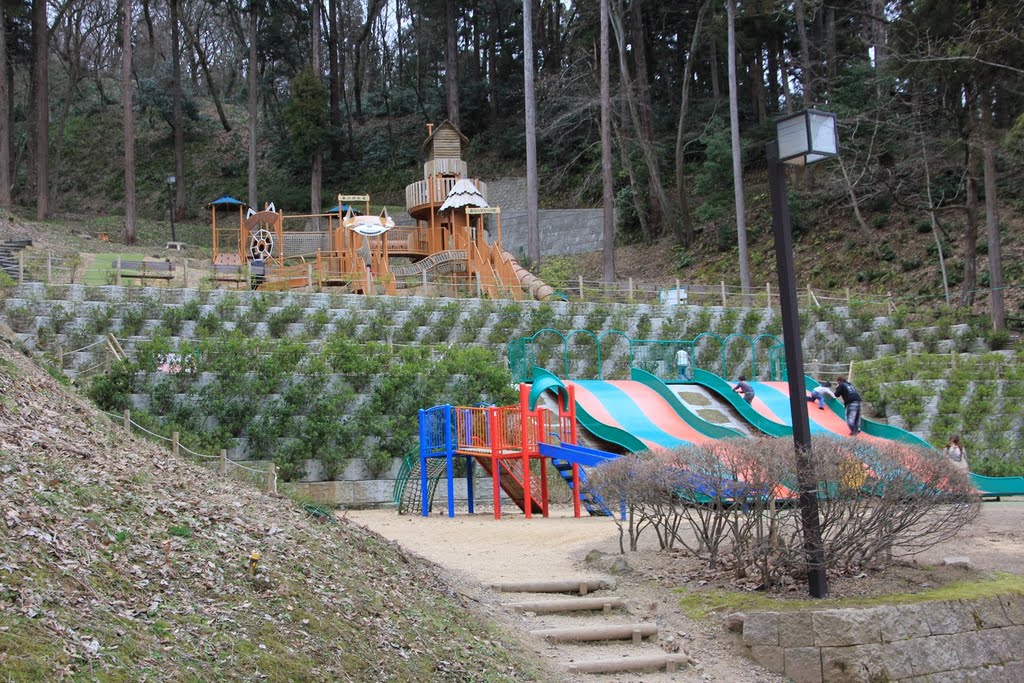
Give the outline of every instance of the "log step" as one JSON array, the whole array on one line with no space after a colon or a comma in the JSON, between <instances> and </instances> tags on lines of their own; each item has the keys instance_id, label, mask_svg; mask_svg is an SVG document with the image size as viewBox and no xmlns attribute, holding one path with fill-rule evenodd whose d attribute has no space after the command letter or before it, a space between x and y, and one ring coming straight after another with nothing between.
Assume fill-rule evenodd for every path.
<instances>
[{"instance_id":1,"label":"log step","mask_svg":"<svg viewBox=\"0 0 1024 683\"><path fill-rule=\"evenodd\" d=\"M546 613L574 611L602 610L609 613L613 608L622 608L623 600L618 597L598 597L596 598L581 598L561 600L532 601L509 603L508 607L514 610L524 612Z\"/></svg>"},{"instance_id":2,"label":"log step","mask_svg":"<svg viewBox=\"0 0 1024 683\"><path fill-rule=\"evenodd\" d=\"M568 672L573 673L611 673L633 671L665 670L670 673L676 672L679 668L688 664L688 658L684 655L651 655L579 662L568 665Z\"/></svg>"},{"instance_id":3,"label":"log step","mask_svg":"<svg viewBox=\"0 0 1024 683\"><path fill-rule=\"evenodd\" d=\"M591 592L599 590L614 589L614 583L601 579L568 579L560 580L499 583L491 585L494 589L500 592L548 593L577 593L584 596Z\"/></svg>"},{"instance_id":4,"label":"log step","mask_svg":"<svg viewBox=\"0 0 1024 683\"><path fill-rule=\"evenodd\" d=\"M650 623L640 623L638 624L607 625L546 629L531 631L531 634L545 639L549 642L572 642L618 640L631 640L638 645L644 637L650 637L658 635L658 628L656 624Z\"/></svg>"}]
</instances>

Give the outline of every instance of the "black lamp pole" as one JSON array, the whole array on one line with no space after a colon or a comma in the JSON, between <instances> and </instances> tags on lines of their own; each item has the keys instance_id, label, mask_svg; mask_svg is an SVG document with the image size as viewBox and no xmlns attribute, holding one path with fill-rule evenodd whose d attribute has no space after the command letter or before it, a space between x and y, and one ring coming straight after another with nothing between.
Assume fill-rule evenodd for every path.
<instances>
[{"instance_id":1,"label":"black lamp pole","mask_svg":"<svg viewBox=\"0 0 1024 683\"><path fill-rule=\"evenodd\" d=\"M168 194L168 203L172 243L176 242L173 200L173 189L176 181L175 176L168 176L167 180Z\"/></svg>"},{"instance_id":2,"label":"black lamp pole","mask_svg":"<svg viewBox=\"0 0 1024 683\"><path fill-rule=\"evenodd\" d=\"M804 381L804 371L790 220L784 170L780 162L777 140L767 144L766 150L778 276L786 366L792 416L793 436L796 453L799 500L804 539L804 548L808 571L809 592L812 597L821 598L828 596L828 588L817 496L817 478L810 458L811 440Z\"/></svg>"}]
</instances>

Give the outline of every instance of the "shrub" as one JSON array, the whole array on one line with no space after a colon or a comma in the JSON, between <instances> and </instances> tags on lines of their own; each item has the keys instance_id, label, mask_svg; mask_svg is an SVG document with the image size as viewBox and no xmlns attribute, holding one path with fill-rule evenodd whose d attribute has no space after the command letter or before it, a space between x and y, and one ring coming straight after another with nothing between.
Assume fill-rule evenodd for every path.
<instances>
[{"instance_id":1,"label":"shrub","mask_svg":"<svg viewBox=\"0 0 1024 683\"><path fill-rule=\"evenodd\" d=\"M650 529L664 550L679 545L708 564L709 569L731 569L737 578L757 578L764 589L776 589L807 571L799 509L772 504L774 500L796 497L797 463L792 444L780 439L738 439L715 443L709 447L684 448L643 456L624 456L597 467L590 481L609 506L624 501L625 520L615 520L620 529L620 549L624 551L626 534L633 550L641 534ZM979 513L979 501L967 476L954 468L939 452L895 443L865 446L859 442L815 439L808 455L811 478L818 492L825 568L835 573L888 564L898 554L915 554L951 538Z\"/></svg>"}]
</instances>

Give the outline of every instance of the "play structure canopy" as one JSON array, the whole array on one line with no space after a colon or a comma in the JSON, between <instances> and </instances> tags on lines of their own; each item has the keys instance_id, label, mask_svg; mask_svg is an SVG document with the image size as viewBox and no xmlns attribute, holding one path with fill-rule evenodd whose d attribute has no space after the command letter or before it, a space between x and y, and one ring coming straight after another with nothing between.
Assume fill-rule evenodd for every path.
<instances>
[{"instance_id":1,"label":"play structure canopy","mask_svg":"<svg viewBox=\"0 0 1024 683\"><path fill-rule=\"evenodd\" d=\"M246 203L226 195L212 201L207 205L214 207L237 206L245 206Z\"/></svg>"}]
</instances>

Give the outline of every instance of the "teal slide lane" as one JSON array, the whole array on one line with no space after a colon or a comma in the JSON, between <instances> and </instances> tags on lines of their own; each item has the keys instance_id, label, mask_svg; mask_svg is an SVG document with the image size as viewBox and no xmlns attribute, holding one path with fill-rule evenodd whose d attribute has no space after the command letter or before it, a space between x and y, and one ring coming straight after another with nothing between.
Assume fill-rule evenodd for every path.
<instances>
[{"instance_id":1,"label":"teal slide lane","mask_svg":"<svg viewBox=\"0 0 1024 683\"><path fill-rule=\"evenodd\" d=\"M648 450L647 445L628 432L615 426L605 424L592 416L577 402L576 410L579 423L597 438L620 447L630 452L636 452ZM565 385L557 376L542 368L534 366L533 371L533 389L530 396L531 406L535 404L540 392L534 396L537 387L541 386L541 392L548 390L558 392L564 389Z\"/></svg>"},{"instance_id":2,"label":"teal slide lane","mask_svg":"<svg viewBox=\"0 0 1024 683\"><path fill-rule=\"evenodd\" d=\"M610 383L599 380L578 380L573 382L580 388L588 392L603 405L609 414L613 415L623 430L642 441L666 448L692 445L691 442L675 437L662 430L658 425L651 421L642 408L625 392Z\"/></svg>"},{"instance_id":3,"label":"teal slide lane","mask_svg":"<svg viewBox=\"0 0 1024 683\"><path fill-rule=\"evenodd\" d=\"M713 439L741 438L745 435L732 429L709 422L695 414L682 404L678 398L666 384L649 372L636 368L631 368L631 379L651 388L661 396L690 427Z\"/></svg>"},{"instance_id":4,"label":"teal slide lane","mask_svg":"<svg viewBox=\"0 0 1024 683\"><path fill-rule=\"evenodd\" d=\"M757 429L770 436L779 437L787 437L792 436L791 426L773 421L762 415L744 401L740 395L734 391L732 385L717 375L701 369L695 369L693 383L703 387L715 393L732 407L748 422ZM787 403L787 415L789 411Z\"/></svg>"},{"instance_id":5,"label":"teal slide lane","mask_svg":"<svg viewBox=\"0 0 1024 683\"><path fill-rule=\"evenodd\" d=\"M1017 476L1003 477L992 477L970 473L970 477L975 488L985 497L1013 496L1024 496L1024 477Z\"/></svg>"}]
</instances>

